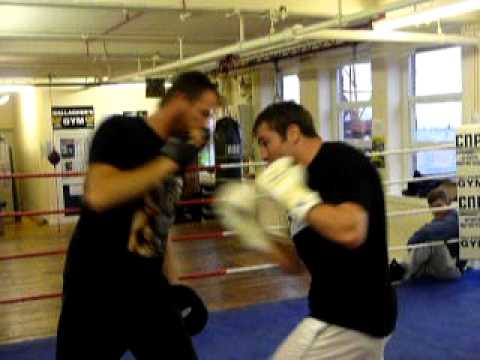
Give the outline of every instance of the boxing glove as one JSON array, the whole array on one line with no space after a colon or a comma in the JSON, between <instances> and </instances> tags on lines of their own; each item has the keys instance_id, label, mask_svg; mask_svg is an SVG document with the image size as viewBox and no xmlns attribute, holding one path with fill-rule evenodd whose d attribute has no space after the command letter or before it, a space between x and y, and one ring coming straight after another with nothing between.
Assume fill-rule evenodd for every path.
<instances>
[{"instance_id":1,"label":"boxing glove","mask_svg":"<svg viewBox=\"0 0 480 360\"><path fill-rule=\"evenodd\" d=\"M224 227L235 232L239 240L247 247L258 251L269 252L272 250L272 244L267 236L266 232L256 217L257 193L254 184L247 182L229 182L219 188L215 196L214 210Z\"/></svg>"},{"instance_id":2,"label":"boxing glove","mask_svg":"<svg viewBox=\"0 0 480 360\"><path fill-rule=\"evenodd\" d=\"M262 171L256 179L255 183L259 190L269 195L279 203L287 210L290 217L296 221L303 221L307 214L313 207L322 202L319 194L307 187L306 170L301 164L295 164L293 157L282 157L271 163L267 168Z\"/></svg>"},{"instance_id":3,"label":"boxing glove","mask_svg":"<svg viewBox=\"0 0 480 360\"><path fill-rule=\"evenodd\" d=\"M190 287L183 285L171 285L171 290L174 306L176 306L179 311L186 329L189 335L192 336L199 334L203 330L207 323L208 319L208 311L200 296Z\"/></svg>"},{"instance_id":4,"label":"boxing glove","mask_svg":"<svg viewBox=\"0 0 480 360\"><path fill-rule=\"evenodd\" d=\"M188 136L182 137L169 137L164 146L160 150L161 154L168 157L174 161L182 168L184 168L191 164L196 158L198 153L204 145L208 142L209 136L209 129L202 129L202 138L200 142L198 141L194 142L192 138Z\"/></svg>"}]
</instances>

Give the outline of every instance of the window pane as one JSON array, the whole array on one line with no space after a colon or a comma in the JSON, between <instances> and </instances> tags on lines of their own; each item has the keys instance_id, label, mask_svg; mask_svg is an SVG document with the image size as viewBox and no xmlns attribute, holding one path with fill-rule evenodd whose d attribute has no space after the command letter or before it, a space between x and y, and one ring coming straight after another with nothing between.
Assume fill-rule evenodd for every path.
<instances>
[{"instance_id":1,"label":"window pane","mask_svg":"<svg viewBox=\"0 0 480 360\"><path fill-rule=\"evenodd\" d=\"M372 107L363 107L365 108L360 108L345 110L341 111L340 115L341 119L339 120L343 121L343 139L347 141L350 140L357 139L370 141L372 134Z\"/></svg>"},{"instance_id":2,"label":"window pane","mask_svg":"<svg viewBox=\"0 0 480 360\"><path fill-rule=\"evenodd\" d=\"M428 51L419 52L415 54L415 96L420 96L457 93L462 92L462 59L460 47L455 47Z\"/></svg>"},{"instance_id":3,"label":"window pane","mask_svg":"<svg viewBox=\"0 0 480 360\"><path fill-rule=\"evenodd\" d=\"M418 152L416 156L417 158L417 170L426 175L454 172L456 171L456 150L442 150L438 151Z\"/></svg>"},{"instance_id":4,"label":"window pane","mask_svg":"<svg viewBox=\"0 0 480 360\"><path fill-rule=\"evenodd\" d=\"M299 104L300 102L300 84L298 75L293 74L295 75L288 75L283 77L283 100L286 101L294 101Z\"/></svg>"},{"instance_id":5,"label":"window pane","mask_svg":"<svg viewBox=\"0 0 480 360\"><path fill-rule=\"evenodd\" d=\"M415 105L416 119L416 140L422 142L450 142L455 140L455 128L461 124L462 116L462 102L442 102L440 103L419 103Z\"/></svg>"},{"instance_id":6,"label":"window pane","mask_svg":"<svg viewBox=\"0 0 480 360\"><path fill-rule=\"evenodd\" d=\"M339 101L342 102L370 101L372 93L372 84L371 63L357 63L355 64L351 64L341 67L339 75Z\"/></svg>"}]
</instances>

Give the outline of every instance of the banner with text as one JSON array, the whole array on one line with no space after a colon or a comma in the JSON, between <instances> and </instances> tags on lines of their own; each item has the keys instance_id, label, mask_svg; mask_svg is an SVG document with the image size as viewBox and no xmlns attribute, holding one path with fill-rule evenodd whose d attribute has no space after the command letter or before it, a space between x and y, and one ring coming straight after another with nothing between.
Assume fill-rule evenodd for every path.
<instances>
[{"instance_id":1,"label":"banner with text","mask_svg":"<svg viewBox=\"0 0 480 360\"><path fill-rule=\"evenodd\" d=\"M456 136L457 170L457 188L459 215L459 226L460 254L460 259L480 259L480 124L468 124L458 128Z\"/></svg>"},{"instance_id":2,"label":"banner with text","mask_svg":"<svg viewBox=\"0 0 480 360\"><path fill-rule=\"evenodd\" d=\"M54 130L61 129L69 129L90 128L94 128L94 110L93 106L76 106L74 107L52 107L51 110L52 122Z\"/></svg>"}]
</instances>

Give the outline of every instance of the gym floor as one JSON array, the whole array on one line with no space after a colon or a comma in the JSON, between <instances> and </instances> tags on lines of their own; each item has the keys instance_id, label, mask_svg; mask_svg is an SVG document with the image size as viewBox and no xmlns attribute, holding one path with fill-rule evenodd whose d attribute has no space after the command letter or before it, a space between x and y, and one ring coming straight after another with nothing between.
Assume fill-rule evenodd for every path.
<instances>
[{"instance_id":1,"label":"gym floor","mask_svg":"<svg viewBox=\"0 0 480 360\"><path fill-rule=\"evenodd\" d=\"M283 273L279 268L258 271L182 281L197 290L211 311L235 308L257 303L278 301L285 299L303 297L307 294L309 278L306 273L292 275ZM49 256L4 260L0 261L0 300L27 298L40 295L57 294L61 292L64 255L50 255ZM174 260L179 274L261 264L268 262L256 253L246 250L239 245L235 238L173 242ZM0 344L9 343L55 335L61 300L57 297L26 301L0 305ZM0 258L11 255L49 251L66 248L74 225L39 225L25 218L21 223L5 224L5 233L0 239ZM213 222L174 225L171 235L197 234L219 230L218 224Z\"/></svg>"}]
</instances>

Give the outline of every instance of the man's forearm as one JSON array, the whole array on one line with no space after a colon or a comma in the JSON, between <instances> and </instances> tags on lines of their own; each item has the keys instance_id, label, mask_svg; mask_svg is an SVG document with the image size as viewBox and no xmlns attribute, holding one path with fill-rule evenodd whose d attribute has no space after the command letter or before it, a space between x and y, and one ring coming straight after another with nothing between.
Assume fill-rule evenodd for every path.
<instances>
[{"instance_id":1,"label":"man's forearm","mask_svg":"<svg viewBox=\"0 0 480 360\"><path fill-rule=\"evenodd\" d=\"M85 200L88 206L98 212L104 211L139 197L152 188L166 177L178 170L177 164L173 161L165 157L159 157L141 167L131 170L118 170L108 165L100 164L93 164L91 167L87 176L85 188Z\"/></svg>"},{"instance_id":2,"label":"man's forearm","mask_svg":"<svg viewBox=\"0 0 480 360\"><path fill-rule=\"evenodd\" d=\"M334 242L348 248L355 248L363 244L366 238L368 227L368 215L366 211L358 205L353 203L345 203L338 205L321 204L315 207L308 213L307 218L308 223L313 227L315 231Z\"/></svg>"}]
</instances>

